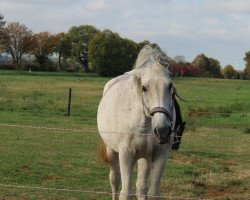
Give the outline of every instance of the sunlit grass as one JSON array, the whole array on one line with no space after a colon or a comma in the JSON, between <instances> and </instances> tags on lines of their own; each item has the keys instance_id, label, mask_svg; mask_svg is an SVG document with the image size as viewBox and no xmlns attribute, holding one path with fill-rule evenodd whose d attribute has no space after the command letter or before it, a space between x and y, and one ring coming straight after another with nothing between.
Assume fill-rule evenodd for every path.
<instances>
[{"instance_id":1,"label":"sunlit grass","mask_svg":"<svg viewBox=\"0 0 250 200\"><path fill-rule=\"evenodd\" d=\"M97 106L101 97L104 84L110 79L97 77L93 74L89 77L83 74L37 73L30 73L6 72L0 71L0 123L62 128L87 129L81 132L24 128L0 126L0 138L1 142L0 149L0 184L22 185L38 187L75 189L93 191L105 191L110 192L108 177L108 167L99 163L97 157L97 147L100 141L99 134L86 130L96 130L96 120ZM249 199L249 156L250 148L249 144L250 98L250 81L190 78L174 78L173 82L180 96L190 101L186 103L179 100L184 117L187 122L187 131L184 135L180 150L176 152L172 152L161 185L162 195L167 196L188 198L233 199ZM53 190L25 189L0 186L0 197L7 199L111 199L109 195L104 194L77 192L61 192ZM71 116L67 115L68 88L72 88L72 101ZM205 111L201 114L197 111Z\"/></svg>"}]
</instances>

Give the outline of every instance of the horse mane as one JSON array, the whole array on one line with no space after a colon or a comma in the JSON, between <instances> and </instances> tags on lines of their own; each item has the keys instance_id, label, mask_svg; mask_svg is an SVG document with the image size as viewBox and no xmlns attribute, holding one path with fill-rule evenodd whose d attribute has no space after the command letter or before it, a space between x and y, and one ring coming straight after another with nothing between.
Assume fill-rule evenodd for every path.
<instances>
[{"instance_id":1,"label":"horse mane","mask_svg":"<svg viewBox=\"0 0 250 200\"><path fill-rule=\"evenodd\" d=\"M157 63L166 68L167 70L169 65L168 62L168 58L166 54L159 48L158 47L154 48L153 48L149 45L147 45L143 47L139 53L135 64L133 68L136 69L147 67L147 66L152 64Z\"/></svg>"}]
</instances>

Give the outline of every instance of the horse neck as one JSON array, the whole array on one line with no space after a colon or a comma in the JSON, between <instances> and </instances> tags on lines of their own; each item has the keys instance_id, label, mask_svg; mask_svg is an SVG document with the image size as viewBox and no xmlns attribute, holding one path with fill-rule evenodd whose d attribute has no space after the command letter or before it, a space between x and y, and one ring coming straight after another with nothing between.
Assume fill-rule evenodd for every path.
<instances>
[{"instance_id":1,"label":"horse neck","mask_svg":"<svg viewBox=\"0 0 250 200\"><path fill-rule=\"evenodd\" d=\"M134 122L135 127L134 128L138 129L137 131L143 132L147 132L148 130L152 130L151 125L151 118L147 117L146 113L144 112L146 112L143 106L144 105L140 103L136 108L138 109L135 114L137 114L138 118L137 117L135 124ZM141 98L139 101L140 102Z\"/></svg>"}]
</instances>

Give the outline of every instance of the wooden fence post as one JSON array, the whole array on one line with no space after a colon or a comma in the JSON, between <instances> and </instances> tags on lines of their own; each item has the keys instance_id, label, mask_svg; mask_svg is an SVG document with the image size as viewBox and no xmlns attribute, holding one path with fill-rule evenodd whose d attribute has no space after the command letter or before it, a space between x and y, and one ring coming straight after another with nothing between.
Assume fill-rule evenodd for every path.
<instances>
[{"instance_id":1,"label":"wooden fence post","mask_svg":"<svg viewBox=\"0 0 250 200\"><path fill-rule=\"evenodd\" d=\"M69 92L68 101L68 116L70 116L71 112L71 100L72 88L69 88Z\"/></svg>"}]
</instances>

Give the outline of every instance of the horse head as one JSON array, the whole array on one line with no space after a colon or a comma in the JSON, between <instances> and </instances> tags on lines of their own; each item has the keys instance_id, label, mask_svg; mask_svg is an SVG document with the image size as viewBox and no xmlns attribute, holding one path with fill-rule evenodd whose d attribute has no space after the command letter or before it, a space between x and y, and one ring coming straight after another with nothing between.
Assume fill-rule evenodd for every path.
<instances>
[{"instance_id":1,"label":"horse head","mask_svg":"<svg viewBox=\"0 0 250 200\"><path fill-rule=\"evenodd\" d=\"M136 68L128 73L136 76L138 80L139 84L139 92L141 96L141 100L143 108L145 115L151 122L152 131L159 144L164 144L170 142L171 135L174 122L174 116L173 118L174 109L172 96L173 92L173 85L169 75L168 66L166 60L167 59L166 54L162 53L162 51L154 49L145 48L144 55L139 55L144 52L140 52L136 63L144 63L134 67ZM146 59L147 53L150 55L150 58ZM143 61L138 60L142 57Z\"/></svg>"}]
</instances>

